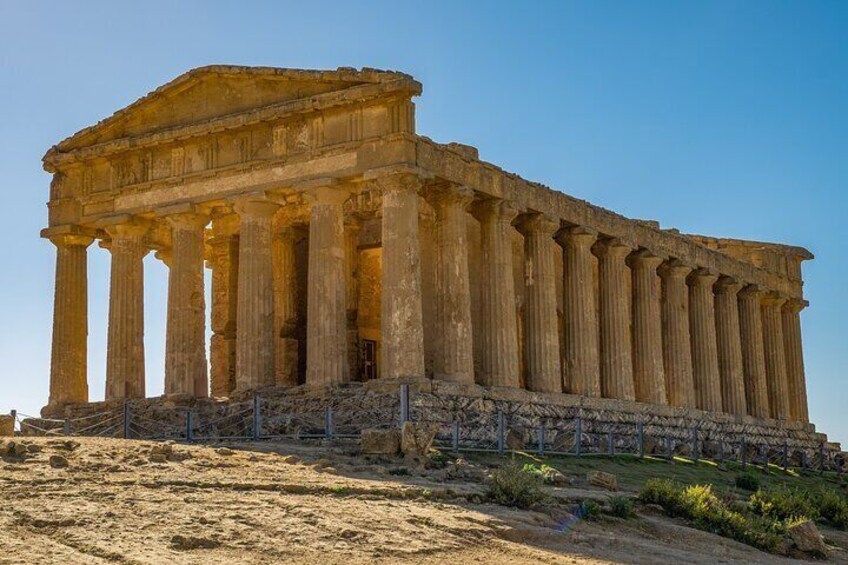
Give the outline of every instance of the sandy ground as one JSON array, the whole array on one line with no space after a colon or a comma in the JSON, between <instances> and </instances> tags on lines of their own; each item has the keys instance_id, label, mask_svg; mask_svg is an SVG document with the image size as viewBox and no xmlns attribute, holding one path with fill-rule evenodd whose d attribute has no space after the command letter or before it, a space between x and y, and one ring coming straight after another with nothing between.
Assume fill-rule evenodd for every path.
<instances>
[{"instance_id":1,"label":"sandy ground","mask_svg":"<svg viewBox=\"0 0 848 565\"><path fill-rule=\"evenodd\" d=\"M730 540L694 530L658 515L644 515L632 520L578 521L568 514L519 511L480 502L483 487L470 478L485 471L466 466L431 472L402 466L402 461L369 461L338 448L331 450L294 444L271 444L232 446L232 451L213 446L173 445L172 461L150 462L151 442L98 439L75 440L70 450L63 439L26 439L38 446L23 461L6 457L0 464L0 564L107 563L345 563L500 563L789 563ZM606 497L601 490L555 489L559 498ZM68 467L51 468L49 458L59 454L67 460Z\"/></svg>"}]
</instances>

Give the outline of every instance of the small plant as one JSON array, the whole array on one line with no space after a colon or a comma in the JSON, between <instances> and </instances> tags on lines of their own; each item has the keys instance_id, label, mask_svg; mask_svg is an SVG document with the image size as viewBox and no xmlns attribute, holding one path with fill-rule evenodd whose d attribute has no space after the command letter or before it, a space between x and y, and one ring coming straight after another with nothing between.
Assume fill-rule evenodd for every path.
<instances>
[{"instance_id":1,"label":"small plant","mask_svg":"<svg viewBox=\"0 0 848 565\"><path fill-rule=\"evenodd\" d=\"M816 500L821 516L828 521L828 523L834 527L844 530L848 529L848 500L833 490L822 489L817 493Z\"/></svg>"},{"instance_id":2,"label":"small plant","mask_svg":"<svg viewBox=\"0 0 848 565\"><path fill-rule=\"evenodd\" d=\"M761 480L752 472L748 471L743 473L738 474L735 479L735 483L736 487L746 490L754 492L758 491L760 488Z\"/></svg>"},{"instance_id":3,"label":"small plant","mask_svg":"<svg viewBox=\"0 0 848 565\"><path fill-rule=\"evenodd\" d=\"M758 515L778 520L785 520L805 518L815 520L819 518L819 510L809 492L798 489L778 488L777 489L767 490L760 489L750 497L749 502L750 509Z\"/></svg>"},{"instance_id":4,"label":"small plant","mask_svg":"<svg viewBox=\"0 0 848 565\"><path fill-rule=\"evenodd\" d=\"M575 510L575 515L579 518L586 520L595 520L600 514L601 507L599 503L593 500L582 500L577 506Z\"/></svg>"},{"instance_id":5,"label":"small plant","mask_svg":"<svg viewBox=\"0 0 848 565\"><path fill-rule=\"evenodd\" d=\"M610 514L617 517L625 519L631 518L634 514L633 509L633 502L631 498L620 495L613 495L609 497L610 510Z\"/></svg>"},{"instance_id":6,"label":"small plant","mask_svg":"<svg viewBox=\"0 0 848 565\"><path fill-rule=\"evenodd\" d=\"M544 464L537 466L532 463L525 463L523 469L526 473L536 476L543 484L557 484L557 478L563 476L560 472L551 466Z\"/></svg>"},{"instance_id":7,"label":"small plant","mask_svg":"<svg viewBox=\"0 0 848 565\"><path fill-rule=\"evenodd\" d=\"M546 497L541 488L542 481L536 472L530 471L514 460L510 460L492 473L491 482L488 492L489 498L496 503L507 506L512 506L524 509L529 508L544 501Z\"/></svg>"}]
</instances>

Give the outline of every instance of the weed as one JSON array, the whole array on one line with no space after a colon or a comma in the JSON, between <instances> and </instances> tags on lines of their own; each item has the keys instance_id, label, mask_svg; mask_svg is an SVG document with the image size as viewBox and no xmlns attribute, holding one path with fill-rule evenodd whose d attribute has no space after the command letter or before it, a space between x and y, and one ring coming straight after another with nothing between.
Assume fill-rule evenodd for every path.
<instances>
[{"instance_id":1,"label":"weed","mask_svg":"<svg viewBox=\"0 0 848 565\"><path fill-rule=\"evenodd\" d=\"M746 490L754 492L759 490L761 483L759 477L749 470L745 472L737 475L735 479L735 483L736 487Z\"/></svg>"},{"instance_id":2,"label":"weed","mask_svg":"<svg viewBox=\"0 0 848 565\"><path fill-rule=\"evenodd\" d=\"M626 519L630 518L634 515L633 508L633 502L631 498L620 495L613 495L608 498L610 506L610 514L617 517Z\"/></svg>"},{"instance_id":3,"label":"weed","mask_svg":"<svg viewBox=\"0 0 848 565\"><path fill-rule=\"evenodd\" d=\"M542 481L536 472L526 470L524 466L514 460L510 460L501 466L493 472L488 492L489 498L499 504L526 509L544 501L546 497L541 488Z\"/></svg>"},{"instance_id":4,"label":"weed","mask_svg":"<svg viewBox=\"0 0 848 565\"><path fill-rule=\"evenodd\" d=\"M596 501L586 499L588 500L582 500L577 506L575 512L578 517L587 520L594 520L599 516L601 508L600 504Z\"/></svg>"}]
</instances>

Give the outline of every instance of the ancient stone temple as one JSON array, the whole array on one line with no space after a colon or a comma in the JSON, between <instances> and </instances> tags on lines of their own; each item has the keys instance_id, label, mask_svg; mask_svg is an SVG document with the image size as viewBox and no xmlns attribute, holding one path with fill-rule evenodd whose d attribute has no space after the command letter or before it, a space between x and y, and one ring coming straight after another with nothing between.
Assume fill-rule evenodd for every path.
<instances>
[{"instance_id":1,"label":"ancient stone temple","mask_svg":"<svg viewBox=\"0 0 848 565\"><path fill-rule=\"evenodd\" d=\"M334 386L353 381L431 379L461 386L615 400L619 405L668 406L761 421L809 422L799 316L805 305L800 264L813 256L800 247L681 234L650 221L629 219L519 177L481 160L473 147L435 142L416 133L414 99L423 87L407 74L369 69L324 71L215 66L194 69L48 150L43 162L52 175L48 226L41 234L56 246L55 305L48 414L89 401L87 378L87 252L95 240L111 254L106 400L145 397L145 378L163 379L168 398L228 397L267 387ZM144 373L143 258L152 251L168 268L166 359L160 374ZM204 287L204 269L211 269L211 305ZM207 343L207 307L211 309L211 340Z\"/></svg>"}]
</instances>

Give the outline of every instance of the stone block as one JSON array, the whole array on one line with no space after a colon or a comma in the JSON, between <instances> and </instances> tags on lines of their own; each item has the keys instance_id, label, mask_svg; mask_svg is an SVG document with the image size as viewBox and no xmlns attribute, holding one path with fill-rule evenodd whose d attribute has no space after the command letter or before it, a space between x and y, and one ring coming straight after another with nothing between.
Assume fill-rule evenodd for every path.
<instances>
[{"instance_id":1,"label":"stone block","mask_svg":"<svg viewBox=\"0 0 848 565\"><path fill-rule=\"evenodd\" d=\"M390 429L366 429L361 431L361 451L365 454L374 454L393 455L399 453L401 446L401 433L397 428Z\"/></svg>"},{"instance_id":2,"label":"stone block","mask_svg":"<svg viewBox=\"0 0 848 565\"><path fill-rule=\"evenodd\" d=\"M587 475L587 480L590 485L599 487L611 491L617 491L617 477L613 474L600 471L590 471Z\"/></svg>"},{"instance_id":3,"label":"stone block","mask_svg":"<svg viewBox=\"0 0 848 565\"><path fill-rule=\"evenodd\" d=\"M437 433L437 427L431 424L406 421L403 425L401 431L401 440L400 448L402 453L408 457L422 458L427 456Z\"/></svg>"},{"instance_id":4,"label":"stone block","mask_svg":"<svg viewBox=\"0 0 848 565\"><path fill-rule=\"evenodd\" d=\"M10 437L14 436L14 418L10 415L0 415L0 437Z\"/></svg>"},{"instance_id":5,"label":"stone block","mask_svg":"<svg viewBox=\"0 0 848 565\"><path fill-rule=\"evenodd\" d=\"M827 553L827 548L815 524L812 521L808 520L791 527L787 530L788 535L798 550L804 553L818 557L826 557Z\"/></svg>"}]
</instances>

